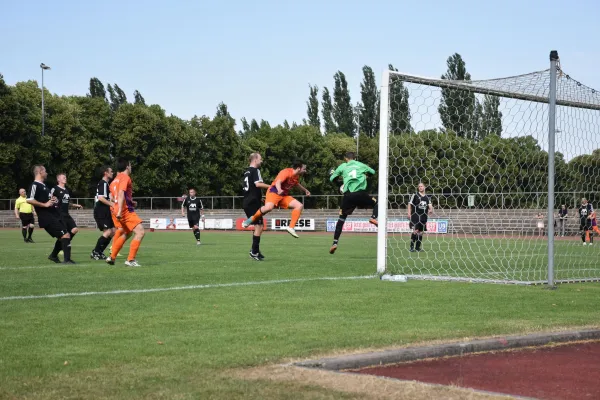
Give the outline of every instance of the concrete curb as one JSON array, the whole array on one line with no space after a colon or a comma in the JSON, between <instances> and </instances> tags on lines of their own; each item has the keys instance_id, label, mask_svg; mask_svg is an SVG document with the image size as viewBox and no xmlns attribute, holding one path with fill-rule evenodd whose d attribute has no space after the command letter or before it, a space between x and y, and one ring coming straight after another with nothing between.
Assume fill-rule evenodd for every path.
<instances>
[{"instance_id":1,"label":"concrete curb","mask_svg":"<svg viewBox=\"0 0 600 400\"><path fill-rule=\"evenodd\" d=\"M542 333L520 336L510 336L464 342L418 347L406 348L361 354L311 360L294 363L293 365L303 367L338 371L356 369L373 366L413 361L428 358L435 358L449 356L458 356L472 353L511 349L533 346L540 346L552 343L561 343L575 341L600 339L600 329L571 331L551 333Z\"/></svg>"}]
</instances>

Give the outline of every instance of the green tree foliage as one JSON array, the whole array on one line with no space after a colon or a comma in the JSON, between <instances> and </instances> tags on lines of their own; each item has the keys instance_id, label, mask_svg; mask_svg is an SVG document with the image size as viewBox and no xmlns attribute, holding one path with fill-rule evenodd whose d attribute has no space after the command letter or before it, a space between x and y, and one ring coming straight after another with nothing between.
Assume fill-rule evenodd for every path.
<instances>
[{"instance_id":1,"label":"green tree foliage","mask_svg":"<svg viewBox=\"0 0 600 400\"><path fill-rule=\"evenodd\" d=\"M321 124L319 115L318 88L315 84L314 86L309 85L310 91L309 99L307 102L307 110L308 124L319 129L320 129Z\"/></svg>"},{"instance_id":2,"label":"green tree foliage","mask_svg":"<svg viewBox=\"0 0 600 400\"><path fill-rule=\"evenodd\" d=\"M476 105L476 101L474 93L465 90L461 90L446 88L442 88L442 97L438 109L444 126L446 130L455 132L458 136L472 139L476 138L477 131L475 111ZM447 59L447 71L441 78L447 80L458 80L471 81L471 76L466 70L466 65L459 53L455 53Z\"/></svg>"},{"instance_id":3,"label":"green tree foliage","mask_svg":"<svg viewBox=\"0 0 600 400\"><path fill-rule=\"evenodd\" d=\"M398 77L392 74L390 78L389 100L390 116L390 120L389 127L390 131L393 135L409 132L412 130L410 122L411 119L409 105L409 94L408 89ZM392 71L398 71L392 64L389 64L388 68ZM377 115L377 119L379 119L379 102L378 100Z\"/></svg>"},{"instance_id":4,"label":"green tree foliage","mask_svg":"<svg viewBox=\"0 0 600 400\"><path fill-rule=\"evenodd\" d=\"M108 84L107 89L109 93L109 97L111 108L113 112L117 111L120 106L127 103L127 99L125 94L120 87L116 83L113 87L111 84Z\"/></svg>"},{"instance_id":5,"label":"green tree foliage","mask_svg":"<svg viewBox=\"0 0 600 400\"><path fill-rule=\"evenodd\" d=\"M484 95L483 106L480 106L478 101L477 106L479 109L480 120L478 117L477 139L483 139L489 135L496 135L501 136L502 130L502 114L499 110L500 102L500 98L492 95Z\"/></svg>"},{"instance_id":6,"label":"green tree foliage","mask_svg":"<svg viewBox=\"0 0 600 400\"><path fill-rule=\"evenodd\" d=\"M334 89L333 98L334 102L333 111L333 116L339 132L343 133L349 136L354 136L355 125L354 122L354 111L351 102L351 97L348 89L348 85L344 74L339 70L334 76Z\"/></svg>"},{"instance_id":7,"label":"green tree foliage","mask_svg":"<svg viewBox=\"0 0 600 400\"><path fill-rule=\"evenodd\" d=\"M105 88L103 84L98 78L94 77L90 79L89 90L88 96L94 98L99 98L105 100L106 100L106 92Z\"/></svg>"},{"instance_id":8,"label":"green tree foliage","mask_svg":"<svg viewBox=\"0 0 600 400\"><path fill-rule=\"evenodd\" d=\"M333 118L333 108L331 96L328 88L324 86L322 97L322 113L324 126L324 130L326 134L337 132L338 128Z\"/></svg>"},{"instance_id":9,"label":"green tree foliage","mask_svg":"<svg viewBox=\"0 0 600 400\"><path fill-rule=\"evenodd\" d=\"M146 105L145 99L144 98L138 90L135 90L134 93L134 104L145 105Z\"/></svg>"},{"instance_id":10,"label":"green tree foliage","mask_svg":"<svg viewBox=\"0 0 600 400\"><path fill-rule=\"evenodd\" d=\"M365 65L363 68L363 81L361 84L361 101L362 101L360 113L360 131L369 137L375 137L379 130L379 91L376 84L375 75L371 67Z\"/></svg>"}]
</instances>

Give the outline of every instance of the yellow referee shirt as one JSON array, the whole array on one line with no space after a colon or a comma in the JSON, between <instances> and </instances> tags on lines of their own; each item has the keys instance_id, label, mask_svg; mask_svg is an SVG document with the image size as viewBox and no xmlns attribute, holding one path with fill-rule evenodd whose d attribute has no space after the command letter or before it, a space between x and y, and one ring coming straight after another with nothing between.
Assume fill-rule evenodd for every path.
<instances>
[{"instance_id":1,"label":"yellow referee shirt","mask_svg":"<svg viewBox=\"0 0 600 400\"><path fill-rule=\"evenodd\" d=\"M26 198L22 197L20 197L16 200L15 205L15 209L16 209L21 213L27 214L31 214L33 212L33 208L31 204L27 203Z\"/></svg>"}]
</instances>

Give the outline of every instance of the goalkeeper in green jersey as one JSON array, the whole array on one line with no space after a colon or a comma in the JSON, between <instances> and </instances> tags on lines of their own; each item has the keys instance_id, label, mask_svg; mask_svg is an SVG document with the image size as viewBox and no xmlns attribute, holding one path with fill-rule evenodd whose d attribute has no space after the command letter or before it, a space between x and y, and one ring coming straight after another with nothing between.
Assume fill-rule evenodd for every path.
<instances>
[{"instance_id":1,"label":"goalkeeper in green jersey","mask_svg":"<svg viewBox=\"0 0 600 400\"><path fill-rule=\"evenodd\" d=\"M370 196L366 190L367 185L366 174L375 174L374 170L368 166L355 160L355 155L352 151L345 154L345 163L342 164L330 174L330 181L334 181L337 177L341 176L343 180L342 190L344 194L340 210L340 214L336 226L333 243L330 249L330 254L334 254L337 248L339 239L347 216L351 215L357 207L373 207L373 212L369 222L377 227L378 204L376 199Z\"/></svg>"}]
</instances>

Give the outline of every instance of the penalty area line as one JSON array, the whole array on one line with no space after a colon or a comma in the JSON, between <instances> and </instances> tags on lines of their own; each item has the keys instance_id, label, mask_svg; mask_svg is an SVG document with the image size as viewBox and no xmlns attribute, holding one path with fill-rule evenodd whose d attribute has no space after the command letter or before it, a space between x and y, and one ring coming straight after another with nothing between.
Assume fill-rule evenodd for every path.
<instances>
[{"instance_id":1,"label":"penalty area line","mask_svg":"<svg viewBox=\"0 0 600 400\"><path fill-rule=\"evenodd\" d=\"M71 297L93 296L104 295L132 294L162 292L170 291L191 290L218 288L265 285L304 282L325 281L359 280L362 279L375 279L378 275L366 275L364 276L336 277L302 278L294 279L286 279L263 281L239 282L216 284L208 284L170 287L160 288L138 289L130 289L107 291L62 293L39 295L10 296L6 297L0 297L0 301L21 300L44 299Z\"/></svg>"}]
</instances>

